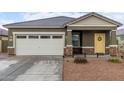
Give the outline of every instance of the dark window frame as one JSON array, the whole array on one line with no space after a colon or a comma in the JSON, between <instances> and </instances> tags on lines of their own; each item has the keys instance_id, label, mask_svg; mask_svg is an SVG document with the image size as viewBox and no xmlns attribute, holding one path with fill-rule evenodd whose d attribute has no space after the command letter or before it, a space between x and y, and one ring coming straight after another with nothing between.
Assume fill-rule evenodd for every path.
<instances>
[{"instance_id":1,"label":"dark window frame","mask_svg":"<svg viewBox=\"0 0 124 93\"><path fill-rule=\"evenodd\" d=\"M61 35L54 35L53 34L52 39L62 39L64 37Z\"/></svg>"},{"instance_id":2,"label":"dark window frame","mask_svg":"<svg viewBox=\"0 0 124 93\"><path fill-rule=\"evenodd\" d=\"M29 34L28 39L39 39L39 36L37 35L30 35Z\"/></svg>"},{"instance_id":3,"label":"dark window frame","mask_svg":"<svg viewBox=\"0 0 124 93\"><path fill-rule=\"evenodd\" d=\"M16 38L19 39L26 39L28 37L25 35L17 35Z\"/></svg>"},{"instance_id":4,"label":"dark window frame","mask_svg":"<svg viewBox=\"0 0 124 93\"><path fill-rule=\"evenodd\" d=\"M50 39L50 35L43 35L39 37L41 38L39 39Z\"/></svg>"}]
</instances>

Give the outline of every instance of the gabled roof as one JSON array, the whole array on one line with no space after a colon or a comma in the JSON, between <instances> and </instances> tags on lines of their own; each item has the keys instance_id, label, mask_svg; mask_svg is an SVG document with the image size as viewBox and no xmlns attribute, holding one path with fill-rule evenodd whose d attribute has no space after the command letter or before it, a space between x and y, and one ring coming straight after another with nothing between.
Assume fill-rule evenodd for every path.
<instances>
[{"instance_id":1,"label":"gabled roof","mask_svg":"<svg viewBox=\"0 0 124 93\"><path fill-rule=\"evenodd\" d=\"M110 23L117 25L118 27L122 25L122 24L118 22L103 16L94 12L90 12L92 13L89 13L85 15L78 18L76 18L61 16L55 17L42 19L29 21L15 23L3 25L4 27L9 28L64 28L69 25L77 22L86 18L87 18L91 16L95 16L100 18Z\"/></svg>"},{"instance_id":2,"label":"gabled roof","mask_svg":"<svg viewBox=\"0 0 124 93\"><path fill-rule=\"evenodd\" d=\"M0 36L8 36L8 31L4 29L0 28Z\"/></svg>"},{"instance_id":3,"label":"gabled roof","mask_svg":"<svg viewBox=\"0 0 124 93\"><path fill-rule=\"evenodd\" d=\"M89 13L74 20L73 20L66 25L70 25L82 20L83 20L91 16L94 16L106 21L113 24L117 25L118 27L122 25L122 24L116 21L106 17L94 12L90 12L92 13Z\"/></svg>"},{"instance_id":4,"label":"gabled roof","mask_svg":"<svg viewBox=\"0 0 124 93\"><path fill-rule=\"evenodd\" d=\"M65 24L75 19L76 18L61 16L56 17L48 18L36 20L21 22L15 23L3 25L4 27L9 28L23 28L21 27L26 28L64 28Z\"/></svg>"}]
</instances>

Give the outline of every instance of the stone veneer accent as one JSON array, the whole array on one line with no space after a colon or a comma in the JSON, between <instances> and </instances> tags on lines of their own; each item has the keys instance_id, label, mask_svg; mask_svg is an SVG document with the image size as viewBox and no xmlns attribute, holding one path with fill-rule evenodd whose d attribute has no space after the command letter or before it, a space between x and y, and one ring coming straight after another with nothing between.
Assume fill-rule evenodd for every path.
<instances>
[{"instance_id":1,"label":"stone veneer accent","mask_svg":"<svg viewBox=\"0 0 124 93\"><path fill-rule=\"evenodd\" d=\"M119 52L118 48L116 47L110 47L109 52L111 56L117 56Z\"/></svg>"},{"instance_id":2,"label":"stone veneer accent","mask_svg":"<svg viewBox=\"0 0 124 93\"><path fill-rule=\"evenodd\" d=\"M71 47L68 47L64 48L64 56L73 56L73 48ZM94 48L83 48L82 51L82 53L85 53L89 55L94 55L95 53L94 52ZM106 48L105 50L105 54L109 54L110 50L109 52L109 48Z\"/></svg>"},{"instance_id":3,"label":"stone veneer accent","mask_svg":"<svg viewBox=\"0 0 124 93\"><path fill-rule=\"evenodd\" d=\"M111 48L106 48L105 50L105 54L110 54L112 56L117 56L118 52L118 51L117 47L109 47ZM73 48L71 47L68 47L64 48L64 56L73 56ZM82 54L83 53L87 53L85 54L93 55L94 53L94 48L83 48ZM14 50L15 52L15 48L8 48L8 54L11 55L15 55Z\"/></svg>"},{"instance_id":4,"label":"stone veneer accent","mask_svg":"<svg viewBox=\"0 0 124 93\"><path fill-rule=\"evenodd\" d=\"M87 54L90 55L94 55L95 53L94 52L94 48L84 48L83 47L82 52ZM105 50L105 54L109 54L109 48L106 48Z\"/></svg>"},{"instance_id":5,"label":"stone veneer accent","mask_svg":"<svg viewBox=\"0 0 124 93\"><path fill-rule=\"evenodd\" d=\"M11 55L15 55L14 50L15 52L15 48L8 48L8 54Z\"/></svg>"},{"instance_id":6,"label":"stone veneer accent","mask_svg":"<svg viewBox=\"0 0 124 93\"><path fill-rule=\"evenodd\" d=\"M64 48L64 56L73 56L73 48L71 47L68 47Z\"/></svg>"}]
</instances>

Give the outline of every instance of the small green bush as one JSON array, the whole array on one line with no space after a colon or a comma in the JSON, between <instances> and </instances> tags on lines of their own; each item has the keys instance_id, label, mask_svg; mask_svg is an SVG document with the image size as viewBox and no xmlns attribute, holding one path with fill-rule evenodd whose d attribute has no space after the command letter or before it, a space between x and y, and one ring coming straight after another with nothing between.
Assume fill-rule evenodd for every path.
<instances>
[{"instance_id":1,"label":"small green bush","mask_svg":"<svg viewBox=\"0 0 124 93\"><path fill-rule=\"evenodd\" d=\"M109 62L114 63L121 63L121 61L117 58L111 58L107 61Z\"/></svg>"},{"instance_id":2,"label":"small green bush","mask_svg":"<svg viewBox=\"0 0 124 93\"><path fill-rule=\"evenodd\" d=\"M77 57L74 59L74 63L78 64L82 64L83 62L83 64L88 63L87 59L82 57Z\"/></svg>"}]
</instances>

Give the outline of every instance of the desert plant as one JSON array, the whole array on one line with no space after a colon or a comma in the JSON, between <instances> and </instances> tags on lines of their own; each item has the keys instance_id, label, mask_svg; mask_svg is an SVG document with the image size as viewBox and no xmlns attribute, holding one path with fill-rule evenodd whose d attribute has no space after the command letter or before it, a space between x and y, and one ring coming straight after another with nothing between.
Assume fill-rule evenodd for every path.
<instances>
[{"instance_id":1,"label":"desert plant","mask_svg":"<svg viewBox=\"0 0 124 93\"><path fill-rule=\"evenodd\" d=\"M82 64L83 62L83 64L88 63L87 59L82 57L77 57L74 59L74 63L78 64Z\"/></svg>"},{"instance_id":2,"label":"desert plant","mask_svg":"<svg viewBox=\"0 0 124 93\"><path fill-rule=\"evenodd\" d=\"M121 63L120 59L118 58L111 58L107 60L109 61L107 62L116 63Z\"/></svg>"}]
</instances>

